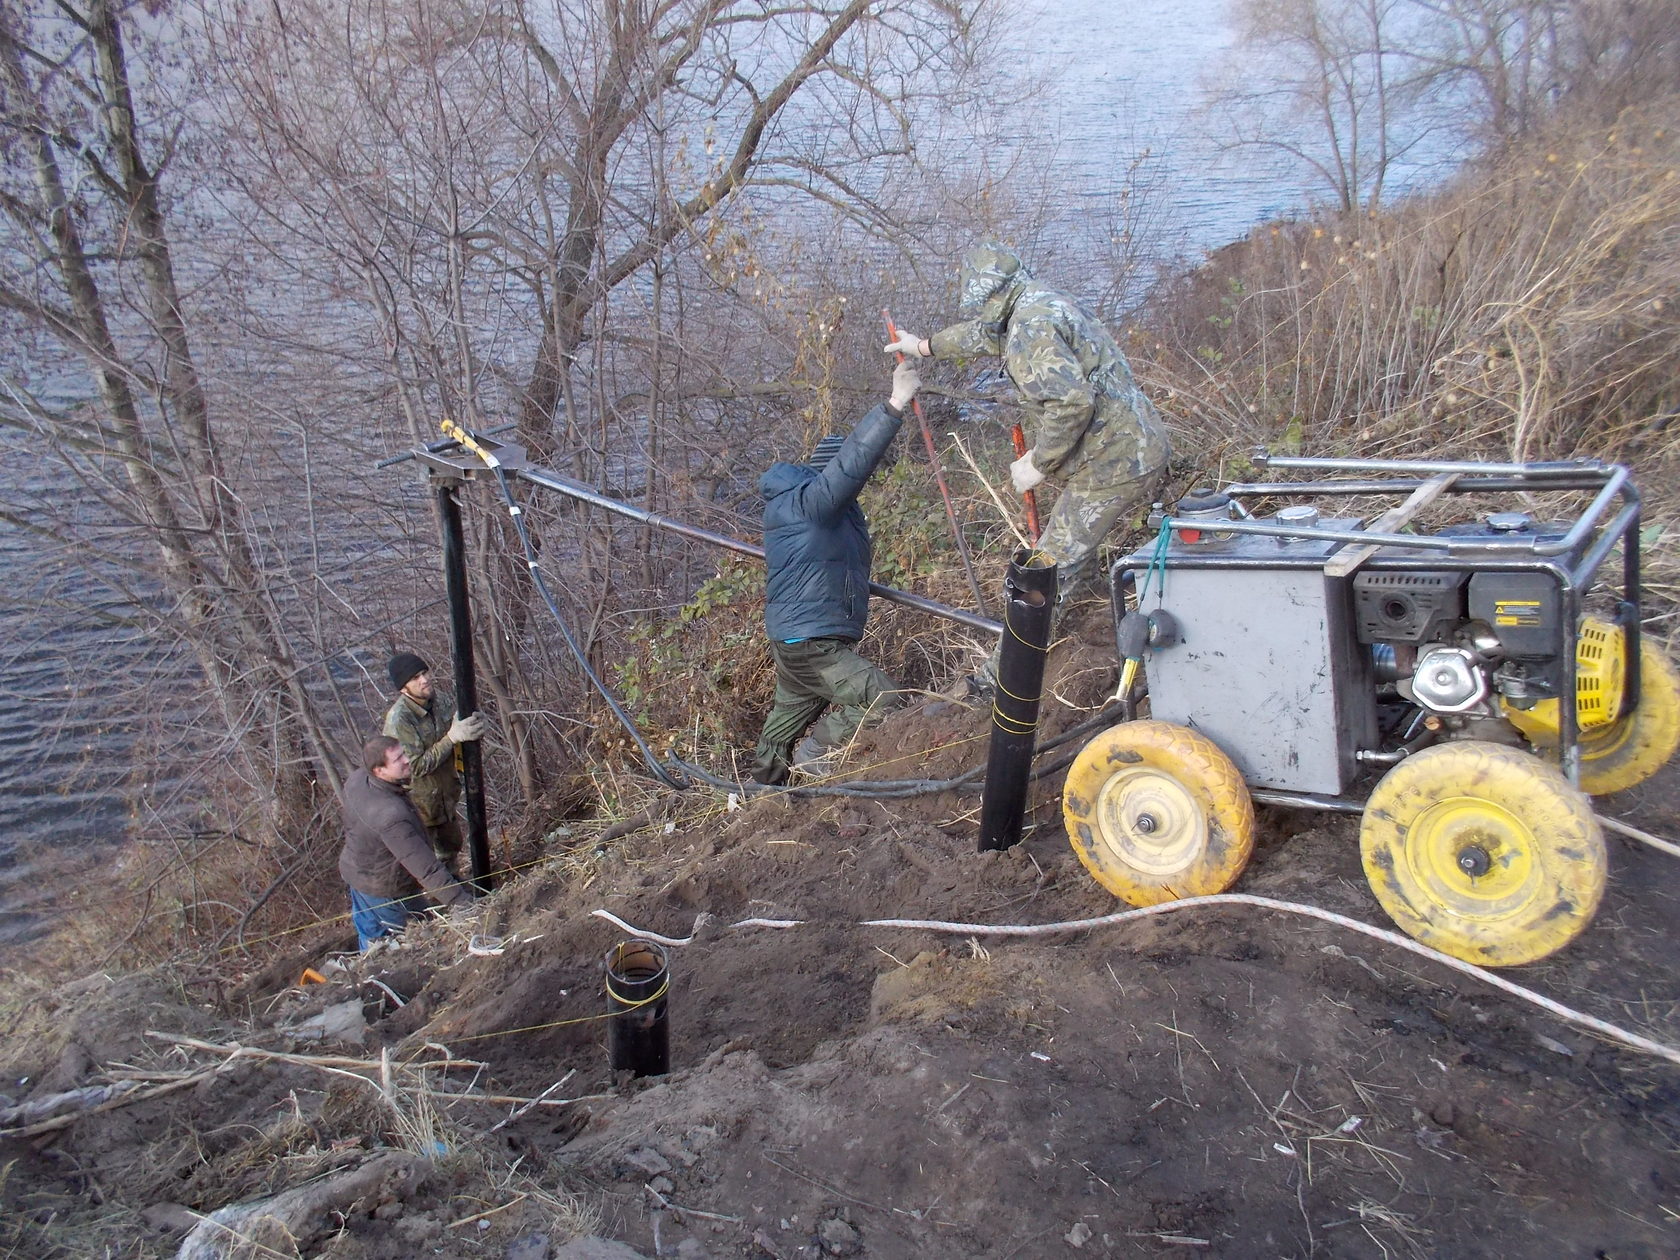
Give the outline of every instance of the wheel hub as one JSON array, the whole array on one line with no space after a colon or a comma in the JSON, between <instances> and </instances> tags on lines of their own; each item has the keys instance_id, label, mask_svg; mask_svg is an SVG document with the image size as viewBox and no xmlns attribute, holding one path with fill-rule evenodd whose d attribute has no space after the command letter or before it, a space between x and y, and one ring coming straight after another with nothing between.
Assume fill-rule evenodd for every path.
<instances>
[{"instance_id":1,"label":"wheel hub","mask_svg":"<svg viewBox=\"0 0 1680 1260\"><path fill-rule=\"evenodd\" d=\"M1094 811L1101 843L1126 865L1153 878L1169 877L1191 866L1208 847L1208 829L1205 814L1197 799L1174 777L1150 766L1136 766L1114 773L1102 787Z\"/></svg>"},{"instance_id":2,"label":"wheel hub","mask_svg":"<svg viewBox=\"0 0 1680 1260\"><path fill-rule=\"evenodd\" d=\"M1458 858L1458 866L1472 879L1477 879L1486 875L1491 867L1491 859L1487 851L1479 845L1471 844L1461 851Z\"/></svg>"},{"instance_id":3,"label":"wheel hub","mask_svg":"<svg viewBox=\"0 0 1680 1260\"><path fill-rule=\"evenodd\" d=\"M1543 891L1544 882L1538 863L1538 841L1526 822L1498 803L1474 796L1446 797L1423 810L1407 831L1406 860L1422 892L1436 905L1463 919L1496 920L1523 912Z\"/></svg>"}]
</instances>

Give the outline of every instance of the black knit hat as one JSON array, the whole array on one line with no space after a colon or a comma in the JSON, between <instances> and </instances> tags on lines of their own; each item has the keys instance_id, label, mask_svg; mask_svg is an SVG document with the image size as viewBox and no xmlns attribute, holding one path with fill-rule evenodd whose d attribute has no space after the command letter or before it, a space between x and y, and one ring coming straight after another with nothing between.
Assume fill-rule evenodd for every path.
<instances>
[{"instance_id":1,"label":"black knit hat","mask_svg":"<svg viewBox=\"0 0 1680 1260\"><path fill-rule=\"evenodd\" d=\"M831 435L823 436L816 445L807 462L809 466L819 471L825 467L838 453L845 441L844 435Z\"/></svg>"},{"instance_id":2,"label":"black knit hat","mask_svg":"<svg viewBox=\"0 0 1680 1260\"><path fill-rule=\"evenodd\" d=\"M400 690L413 678L429 668L425 661L417 655L407 652L399 652L390 658L387 669L393 687Z\"/></svg>"}]
</instances>

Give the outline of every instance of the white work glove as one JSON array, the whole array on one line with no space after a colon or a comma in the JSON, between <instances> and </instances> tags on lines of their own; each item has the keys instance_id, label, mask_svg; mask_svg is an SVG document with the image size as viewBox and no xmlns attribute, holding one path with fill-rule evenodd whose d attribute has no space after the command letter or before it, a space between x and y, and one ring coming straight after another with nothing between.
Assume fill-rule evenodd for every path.
<instances>
[{"instance_id":1,"label":"white work glove","mask_svg":"<svg viewBox=\"0 0 1680 1260\"><path fill-rule=\"evenodd\" d=\"M1045 480L1045 474L1036 468L1033 462L1033 452L1030 450L1010 465L1010 472L1013 485L1017 493L1024 494L1032 490Z\"/></svg>"},{"instance_id":2,"label":"white work glove","mask_svg":"<svg viewBox=\"0 0 1680 1260\"><path fill-rule=\"evenodd\" d=\"M900 353L914 358L927 357L931 353L923 339L913 334L900 330L895 340L883 347L885 353Z\"/></svg>"},{"instance_id":3,"label":"white work glove","mask_svg":"<svg viewBox=\"0 0 1680 1260\"><path fill-rule=\"evenodd\" d=\"M454 718L447 734L448 740L457 745L482 739L483 732L483 720L481 715L476 713L463 717L457 714Z\"/></svg>"},{"instance_id":4,"label":"white work glove","mask_svg":"<svg viewBox=\"0 0 1680 1260\"><path fill-rule=\"evenodd\" d=\"M920 377L911 360L907 359L896 365L893 375L890 404L893 409L901 413L908 407L915 397L921 385Z\"/></svg>"}]
</instances>

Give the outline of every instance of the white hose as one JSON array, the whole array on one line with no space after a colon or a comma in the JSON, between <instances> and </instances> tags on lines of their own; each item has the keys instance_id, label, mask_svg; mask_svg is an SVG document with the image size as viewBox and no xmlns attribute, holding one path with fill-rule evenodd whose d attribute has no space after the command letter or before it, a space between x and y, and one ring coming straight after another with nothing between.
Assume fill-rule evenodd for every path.
<instances>
[{"instance_id":1,"label":"white hose","mask_svg":"<svg viewBox=\"0 0 1680 1260\"><path fill-rule=\"evenodd\" d=\"M615 915L603 909L596 909L591 915L606 920L635 937L664 945L679 947L693 943L703 926L711 921L713 916L704 912L697 916L690 935L679 939L648 932L634 927ZM750 918L731 924L731 928L763 927L768 928L789 928L801 926L804 920L775 920L759 918Z\"/></svg>"},{"instance_id":2,"label":"white hose","mask_svg":"<svg viewBox=\"0 0 1680 1260\"><path fill-rule=\"evenodd\" d=\"M969 936L1004 936L1027 937L1101 928L1139 919L1207 906L1242 905L1302 915L1347 928L1446 966L1547 1011L1564 1021L1680 1066L1680 1050L1563 1005L1543 995L1506 980L1491 971L1450 956L1394 932L1312 906L1246 894L1226 893L1184 899L1087 919L1037 925L1001 925L906 919L866 920L859 926L929 931ZM678 939L639 930L600 908L592 912L633 935L665 945L682 946L693 942L695 934ZM761 927L786 928L800 926L803 921L756 919L738 920L731 928ZM696 919L694 933L711 917L703 914Z\"/></svg>"},{"instance_id":3,"label":"white hose","mask_svg":"<svg viewBox=\"0 0 1680 1260\"><path fill-rule=\"evenodd\" d=\"M592 912L592 916L604 919L637 938L668 946L679 947L692 943L694 935L679 939L665 936L634 927L615 915L603 909L597 909ZM705 921L709 919L710 915L702 914L695 921L695 930Z\"/></svg>"}]
</instances>

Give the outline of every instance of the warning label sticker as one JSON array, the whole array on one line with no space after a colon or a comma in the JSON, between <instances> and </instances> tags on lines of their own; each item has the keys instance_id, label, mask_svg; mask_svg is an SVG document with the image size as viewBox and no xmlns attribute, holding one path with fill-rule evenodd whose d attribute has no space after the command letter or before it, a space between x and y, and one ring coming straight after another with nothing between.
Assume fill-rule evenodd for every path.
<instances>
[{"instance_id":1,"label":"warning label sticker","mask_svg":"<svg viewBox=\"0 0 1680 1260\"><path fill-rule=\"evenodd\" d=\"M1507 627L1539 627L1542 623L1542 600L1496 600L1494 608L1496 626Z\"/></svg>"}]
</instances>

